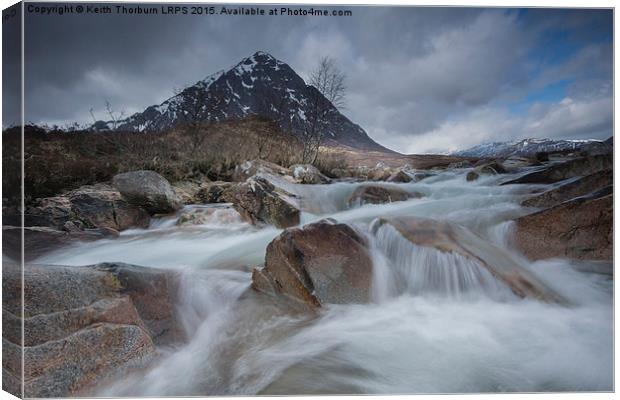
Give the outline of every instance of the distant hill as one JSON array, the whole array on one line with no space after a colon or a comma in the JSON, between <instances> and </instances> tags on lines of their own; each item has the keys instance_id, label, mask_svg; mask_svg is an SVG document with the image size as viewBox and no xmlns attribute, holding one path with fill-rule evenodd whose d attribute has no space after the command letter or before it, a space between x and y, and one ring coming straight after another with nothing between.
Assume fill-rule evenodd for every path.
<instances>
[{"instance_id":1,"label":"distant hill","mask_svg":"<svg viewBox=\"0 0 620 400\"><path fill-rule=\"evenodd\" d=\"M264 52L257 52L249 57L245 58L229 70L216 72L158 105L151 106L113 125L111 121L99 121L92 127L97 130L107 130L112 129L141 132L146 131L160 131L169 129L180 123L186 122L189 118L206 121L220 121L244 118L251 115L259 115L272 118L281 123L283 129L297 135L310 123L305 116L309 113L309 97L316 94L316 89L308 84L287 64ZM330 103L326 133L325 144L334 146L343 145L362 150L370 150L394 153L372 140L360 126L352 122ZM194 109L197 98L205 99L204 103L209 104L196 112Z\"/></svg>"},{"instance_id":2,"label":"distant hill","mask_svg":"<svg viewBox=\"0 0 620 400\"><path fill-rule=\"evenodd\" d=\"M611 151L613 144L613 136L604 141L592 139L580 140L527 139L514 142L495 142L478 145L465 150L454 152L452 154L457 156L472 157L497 157L520 156L531 156L539 152L556 152L561 151L584 150L593 153L607 152Z\"/></svg>"}]
</instances>

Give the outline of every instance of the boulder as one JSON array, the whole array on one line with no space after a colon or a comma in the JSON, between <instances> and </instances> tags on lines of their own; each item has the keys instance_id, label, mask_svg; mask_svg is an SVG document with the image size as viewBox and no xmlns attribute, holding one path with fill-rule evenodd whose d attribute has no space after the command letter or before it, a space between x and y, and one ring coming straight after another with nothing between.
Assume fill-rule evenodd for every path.
<instances>
[{"instance_id":1,"label":"boulder","mask_svg":"<svg viewBox=\"0 0 620 400\"><path fill-rule=\"evenodd\" d=\"M393 186L363 185L358 187L357 187L348 200L349 206L369 204L381 204L399 201L404 201L413 198L418 198L424 196L418 192L410 193L400 188Z\"/></svg>"},{"instance_id":2,"label":"boulder","mask_svg":"<svg viewBox=\"0 0 620 400\"><path fill-rule=\"evenodd\" d=\"M131 204L142 207L152 214L161 213L170 213L180 209L182 205L170 183L160 175L153 171L143 170L123 173L113 177L113 184L121 194L123 198Z\"/></svg>"},{"instance_id":3,"label":"boulder","mask_svg":"<svg viewBox=\"0 0 620 400\"><path fill-rule=\"evenodd\" d=\"M83 187L68 194L72 212L89 228L107 228L121 231L133 227L147 228L151 218L146 211L138 206L130 204L122 198L120 193L110 187Z\"/></svg>"},{"instance_id":4,"label":"boulder","mask_svg":"<svg viewBox=\"0 0 620 400\"><path fill-rule=\"evenodd\" d=\"M474 181L478 179L479 178L479 174L477 172L473 171L469 171L466 175L466 180L469 181Z\"/></svg>"},{"instance_id":5,"label":"boulder","mask_svg":"<svg viewBox=\"0 0 620 400\"><path fill-rule=\"evenodd\" d=\"M526 269L522 267L507 254L486 240L480 237L466 228L456 224L419 217L400 217L398 218L382 218L374 221L371 227L371 231L375 232L383 225L389 225L398 231L405 239L418 246L431 247L441 252L458 254L477 263L481 268L485 268L497 279L504 283L518 296L535 298L543 301L565 303L564 299L545 285Z\"/></svg>"},{"instance_id":6,"label":"boulder","mask_svg":"<svg viewBox=\"0 0 620 400\"><path fill-rule=\"evenodd\" d=\"M233 181L238 182L243 182L249 178L257 174L266 174L284 176L289 175L289 170L276 164L264 160L256 159L254 160L247 161L235 167L232 178Z\"/></svg>"},{"instance_id":7,"label":"boulder","mask_svg":"<svg viewBox=\"0 0 620 400\"><path fill-rule=\"evenodd\" d=\"M577 259L596 260L613 260L613 200L612 187L608 187L590 195L576 198L539 212L524 216L516 220L515 237L516 246L530 259L535 260L556 257L565 257Z\"/></svg>"},{"instance_id":8,"label":"boulder","mask_svg":"<svg viewBox=\"0 0 620 400\"><path fill-rule=\"evenodd\" d=\"M39 199L36 206L27 207L24 217L26 226L35 226L48 227L56 229L63 229L68 222L77 225L82 225L86 228L101 228L119 231L134 227L147 228L151 217L145 210L137 206L130 204L122 198L119 192L110 186L100 184L92 186L84 186L61 196Z\"/></svg>"},{"instance_id":9,"label":"boulder","mask_svg":"<svg viewBox=\"0 0 620 400\"><path fill-rule=\"evenodd\" d=\"M268 245L264 267L255 269L252 276L252 287L256 290L268 294L296 300L311 308L319 307L326 304L338 304L365 303L370 301L373 271L372 261L364 238L349 226L345 224L339 224L329 220L323 220L300 228L287 229Z\"/></svg>"},{"instance_id":10,"label":"boulder","mask_svg":"<svg viewBox=\"0 0 620 400\"><path fill-rule=\"evenodd\" d=\"M300 220L300 208L295 196L281 189L276 187L265 178L259 176L255 176L244 182L235 186L234 191L233 207L237 210L244 220L252 224L263 223L271 224L279 228L284 228L298 225Z\"/></svg>"},{"instance_id":11,"label":"boulder","mask_svg":"<svg viewBox=\"0 0 620 400\"><path fill-rule=\"evenodd\" d=\"M611 169L613 168L613 155L607 154L587 157L582 157L551 165L547 168L527 174L519 178L506 182L502 183L503 185L510 184L546 184L558 182L563 180L580 176L590 175L600 171Z\"/></svg>"},{"instance_id":12,"label":"boulder","mask_svg":"<svg viewBox=\"0 0 620 400\"><path fill-rule=\"evenodd\" d=\"M407 183L413 181L413 178L402 170L399 170L399 171L392 173L387 179L388 182L397 183Z\"/></svg>"},{"instance_id":13,"label":"boulder","mask_svg":"<svg viewBox=\"0 0 620 400\"><path fill-rule=\"evenodd\" d=\"M530 207L545 208L554 206L577 197L584 196L600 190L613 184L613 170L603 170L581 178L569 180L559 186L544 192L536 196L523 201L521 204L526 207Z\"/></svg>"},{"instance_id":14,"label":"boulder","mask_svg":"<svg viewBox=\"0 0 620 400\"><path fill-rule=\"evenodd\" d=\"M291 174L297 183L306 184L324 184L329 183L332 181L322 174L317 168L312 165L308 164L297 164L290 167L289 170Z\"/></svg>"},{"instance_id":15,"label":"boulder","mask_svg":"<svg viewBox=\"0 0 620 400\"><path fill-rule=\"evenodd\" d=\"M170 343L169 338L179 339L172 334L180 329L174 311L173 301L177 294L176 274L166 271L123 264L102 264L84 267L69 267L54 265L25 265L23 287L19 265L5 262L3 274L3 317L5 324L3 331L3 348L8 354L3 360L3 370L15 376L20 376L21 340L22 320L24 329L24 369L25 397L62 397L91 395L95 386L112 378L122 376L133 370L145 367L155 356L155 343ZM21 301L22 292L24 297L23 309Z\"/></svg>"},{"instance_id":16,"label":"boulder","mask_svg":"<svg viewBox=\"0 0 620 400\"><path fill-rule=\"evenodd\" d=\"M231 203L234 199L234 189L237 183L216 181L218 182L211 182L201 185L195 196L196 202L201 204L220 203Z\"/></svg>"}]
</instances>

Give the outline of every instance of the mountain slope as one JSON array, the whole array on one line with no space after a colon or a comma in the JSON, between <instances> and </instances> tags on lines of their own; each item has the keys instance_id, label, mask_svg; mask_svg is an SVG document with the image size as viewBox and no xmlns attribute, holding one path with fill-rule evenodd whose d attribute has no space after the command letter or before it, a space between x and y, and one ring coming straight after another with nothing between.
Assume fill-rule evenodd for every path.
<instances>
[{"instance_id":1,"label":"mountain slope","mask_svg":"<svg viewBox=\"0 0 620 400\"><path fill-rule=\"evenodd\" d=\"M141 132L146 131L159 131L171 128L178 124L195 120L208 121L220 121L243 118L253 114L269 117L279 122L284 130L298 135L310 124L306 116L309 112L310 99L317 95L316 89L308 84L288 65L263 52L258 52L244 59L228 71L220 71L208 77L158 105L150 106L145 110L116 123L116 129ZM325 132L325 144L334 146L342 145L364 150L373 150L393 153L372 140L361 127L352 122L338 111L333 105L329 104L330 110L328 114ZM96 124L97 129L111 129L112 125L109 121ZM323 102L328 100L319 95Z\"/></svg>"},{"instance_id":2,"label":"mountain slope","mask_svg":"<svg viewBox=\"0 0 620 400\"><path fill-rule=\"evenodd\" d=\"M578 150L586 150L592 152L604 152L611 151L611 145L608 143L611 138L606 141L592 139L582 140L563 140L541 139L526 139L515 142L495 142L478 145L468 149L455 152L451 155L469 157L497 157L520 156L531 156L539 152L549 152Z\"/></svg>"}]
</instances>

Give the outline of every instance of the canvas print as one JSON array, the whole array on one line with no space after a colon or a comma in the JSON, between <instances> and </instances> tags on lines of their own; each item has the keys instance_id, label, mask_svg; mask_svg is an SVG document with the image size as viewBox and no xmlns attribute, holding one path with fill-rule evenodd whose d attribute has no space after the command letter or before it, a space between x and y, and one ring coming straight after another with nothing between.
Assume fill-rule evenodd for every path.
<instances>
[{"instance_id":1,"label":"canvas print","mask_svg":"<svg viewBox=\"0 0 620 400\"><path fill-rule=\"evenodd\" d=\"M27 1L3 10L2 389L20 397L120 397L562 392L613 392L613 9L505 8L194 3L40 3Z\"/></svg>"}]
</instances>

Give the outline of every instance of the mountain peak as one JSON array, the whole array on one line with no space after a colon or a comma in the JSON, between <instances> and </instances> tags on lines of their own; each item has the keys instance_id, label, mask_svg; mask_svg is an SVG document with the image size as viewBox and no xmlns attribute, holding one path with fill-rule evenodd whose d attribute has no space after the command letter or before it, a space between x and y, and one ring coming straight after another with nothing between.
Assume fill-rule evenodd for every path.
<instances>
[{"instance_id":1,"label":"mountain peak","mask_svg":"<svg viewBox=\"0 0 620 400\"><path fill-rule=\"evenodd\" d=\"M312 123L308 116L312 115L312 100L315 89L307 85L304 81L290 66L263 51L259 51L243 59L230 69L213 74L158 105L154 105L119 122L115 129L135 131L153 131L169 129L178 124L187 123L188 116L199 120L213 122L243 118L253 115L260 115L277 121L283 129L297 136L301 135ZM364 130L340 113L332 104L323 128L326 141L333 145L344 145L355 148L388 151L369 138ZM199 104L196 99L210 99L209 103ZM197 103L200 108L196 109Z\"/></svg>"}]
</instances>

